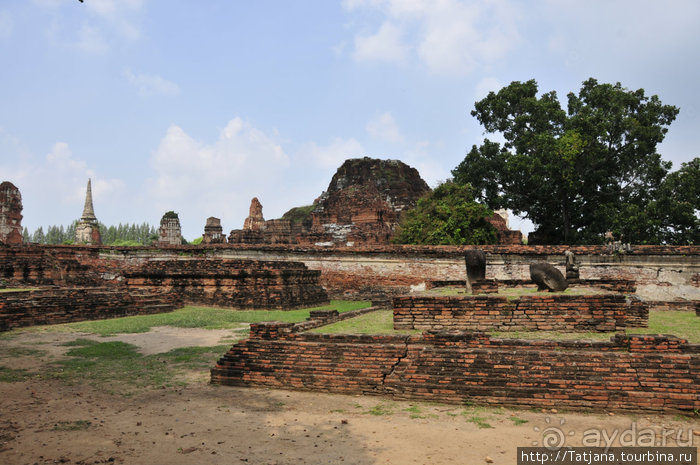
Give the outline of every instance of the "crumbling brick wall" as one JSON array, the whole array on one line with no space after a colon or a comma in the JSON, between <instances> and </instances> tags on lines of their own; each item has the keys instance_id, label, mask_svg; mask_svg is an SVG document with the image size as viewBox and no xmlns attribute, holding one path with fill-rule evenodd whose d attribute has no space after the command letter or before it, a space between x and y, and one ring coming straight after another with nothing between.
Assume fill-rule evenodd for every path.
<instances>
[{"instance_id":1,"label":"crumbling brick wall","mask_svg":"<svg viewBox=\"0 0 700 465\"><path fill-rule=\"evenodd\" d=\"M382 395L400 399L462 403L468 401L483 404L576 409L691 412L700 408L700 346L671 336L649 335L617 335L609 342L555 341L529 341L490 338L482 333L448 332L429 332L419 336L301 334L293 332L289 324L252 325L250 338L235 344L218 362L211 372L211 383L244 386L258 386L315 391Z\"/></svg>"},{"instance_id":2,"label":"crumbling brick wall","mask_svg":"<svg viewBox=\"0 0 700 465\"><path fill-rule=\"evenodd\" d=\"M394 318L394 328L398 330L418 329L422 330L437 329L443 330L484 331L552 330L563 331L613 331L631 327L646 327L648 323L648 306L638 299L618 294L580 295L547 294L545 295L527 295L516 298L492 295L460 296L402 296L393 298Z\"/></svg>"},{"instance_id":3,"label":"crumbling brick wall","mask_svg":"<svg viewBox=\"0 0 700 465\"><path fill-rule=\"evenodd\" d=\"M326 292L319 284L320 271L310 270L302 263L288 262L273 262L241 260L189 259L187 260L157 260L151 261L135 269L123 271L124 283L129 289L146 289L150 291L176 295L184 301L197 304L239 308L274 309L289 309L327 304L329 300Z\"/></svg>"},{"instance_id":4,"label":"crumbling brick wall","mask_svg":"<svg viewBox=\"0 0 700 465\"><path fill-rule=\"evenodd\" d=\"M48 289L0 293L0 332L19 327L41 325L58 324L71 322L167 312L182 306L177 300L166 296L157 296L145 294L130 293L123 289L107 288L70 288L66 289Z\"/></svg>"}]
</instances>

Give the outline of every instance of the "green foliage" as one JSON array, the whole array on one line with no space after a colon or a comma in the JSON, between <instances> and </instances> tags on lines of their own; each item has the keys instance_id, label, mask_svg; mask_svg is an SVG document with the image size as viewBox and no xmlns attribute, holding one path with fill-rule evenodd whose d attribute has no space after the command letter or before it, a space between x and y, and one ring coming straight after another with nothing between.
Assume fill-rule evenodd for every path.
<instances>
[{"instance_id":1,"label":"green foliage","mask_svg":"<svg viewBox=\"0 0 700 465\"><path fill-rule=\"evenodd\" d=\"M199 245L201 244L203 240L203 236L201 236L196 238L190 243L193 245Z\"/></svg>"},{"instance_id":2,"label":"green foliage","mask_svg":"<svg viewBox=\"0 0 700 465\"><path fill-rule=\"evenodd\" d=\"M155 228L147 223L137 224L121 223L116 226L107 226L98 222L101 237L103 245L126 246L139 246L151 244L153 235L157 240L157 233ZM41 226L32 234L25 228L23 235L24 241L41 244L56 245L60 244L67 245L73 244L75 237L75 230L79 220L75 220L68 227L60 226L48 226L46 234Z\"/></svg>"},{"instance_id":3,"label":"green foliage","mask_svg":"<svg viewBox=\"0 0 700 465\"><path fill-rule=\"evenodd\" d=\"M307 205L309 206L296 207L289 210L283 215L281 219L290 221L293 223L302 223L307 222L311 220L311 214L314 208L314 205Z\"/></svg>"},{"instance_id":4,"label":"green foliage","mask_svg":"<svg viewBox=\"0 0 700 465\"><path fill-rule=\"evenodd\" d=\"M179 217L177 213L173 211L167 211L162 217L162 219L179 219Z\"/></svg>"},{"instance_id":5,"label":"green foliage","mask_svg":"<svg viewBox=\"0 0 700 465\"><path fill-rule=\"evenodd\" d=\"M506 142L502 145L486 139L481 146L474 145L463 161L452 172L456 183L473 185L478 200L484 201L492 208L507 208L532 220L539 227L530 242L551 243L602 243L606 231L616 231L626 242L645 243L678 240L669 234L660 209L654 206L661 196L660 188L671 164L662 160L656 150L679 111L676 107L662 104L657 96L646 97L643 89L631 91L617 84L600 84L592 78L583 83L579 94L568 93L568 109L564 112L554 91L538 96L537 81L515 82L475 103L472 113L489 133L501 133ZM681 231L688 231L688 215L681 215Z\"/></svg>"},{"instance_id":6,"label":"green foliage","mask_svg":"<svg viewBox=\"0 0 700 465\"><path fill-rule=\"evenodd\" d=\"M441 184L434 190L420 198L415 208L405 212L393 241L396 243L411 244L444 245L460 245L489 244L497 242L497 234L495 229L486 219L494 214L487 207L474 201L473 189L466 185L460 185L451 181L447 181Z\"/></svg>"}]
</instances>

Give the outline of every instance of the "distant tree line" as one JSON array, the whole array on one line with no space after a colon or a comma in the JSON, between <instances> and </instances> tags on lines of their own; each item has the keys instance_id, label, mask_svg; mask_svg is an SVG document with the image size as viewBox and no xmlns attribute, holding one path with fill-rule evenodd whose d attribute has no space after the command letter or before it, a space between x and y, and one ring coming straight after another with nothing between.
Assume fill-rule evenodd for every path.
<instances>
[{"instance_id":1,"label":"distant tree line","mask_svg":"<svg viewBox=\"0 0 700 465\"><path fill-rule=\"evenodd\" d=\"M103 245L130 245L134 246L143 245L149 245L158 238L158 233L155 227L145 222L141 224L119 223L118 227L113 225L107 226L98 222ZM71 244L75 241L75 233L78 220L76 220L67 227L61 226L49 226L45 231L41 226L31 233L25 226L23 232L24 242L50 245Z\"/></svg>"}]
</instances>

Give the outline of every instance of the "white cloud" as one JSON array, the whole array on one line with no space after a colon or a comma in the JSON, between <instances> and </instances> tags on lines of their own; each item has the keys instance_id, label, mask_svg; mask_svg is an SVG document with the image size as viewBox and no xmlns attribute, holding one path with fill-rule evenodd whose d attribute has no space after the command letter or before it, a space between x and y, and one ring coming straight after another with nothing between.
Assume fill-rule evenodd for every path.
<instances>
[{"instance_id":1,"label":"white cloud","mask_svg":"<svg viewBox=\"0 0 700 465\"><path fill-rule=\"evenodd\" d=\"M364 9L380 10L386 18L374 35L355 35L355 58L359 60L379 60L389 62L404 60L410 52L434 73L450 75L460 75L470 73L477 65L493 63L505 57L520 41L515 19L519 12L510 1L477 0L473 1L459 0L346 0L343 5L349 11Z\"/></svg>"},{"instance_id":2,"label":"white cloud","mask_svg":"<svg viewBox=\"0 0 700 465\"><path fill-rule=\"evenodd\" d=\"M365 150L361 143L353 138L347 139L335 138L329 145L320 146L313 142L305 143L301 149L301 158L309 161L317 166L325 168L337 168L346 160L350 158L357 158L365 155Z\"/></svg>"},{"instance_id":3,"label":"white cloud","mask_svg":"<svg viewBox=\"0 0 700 465\"><path fill-rule=\"evenodd\" d=\"M354 54L355 59L359 61L377 61L399 63L404 61L408 51L402 42L401 33L401 29L389 22L385 22L375 34L364 36L356 35L354 43L355 47Z\"/></svg>"},{"instance_id":4,"label":"white cloud","mask_svg":"<svg viewBox=\"0 0 700 465\"><path fill-rule=\"evenodd\" d=\"M135 74L130 70L126 69L123 73L124 76L130 84L138 89L139 95L144 96L162 95L169 96L174 96L180 94L180 89L178 85L157 75L145 74Z\"/></svg>"},{"instance_id":5,"label":"white cloud","mask_svg":"<svg viewBox=\"0 0 700 465\"><path fill-rule=\"evenodd\" d=\"M373 118L367 123L366 128L367 131L370 136L394 143L401 143L404 139L400 132L397 124L390 112L386 112Z\"/></svg>"},{"instance_id":6,"label":"white cloud","mask_svg":"<svg viewBox=\"0 0 700 465\"><path fill-rule=\"evenodd\" d=\"M106 204L117 202L127 202L124 182L120 179L105 178L91 168L87 162L74 156L68 144L64 142L56 142L44 157L36 157L27 152L20 141L0 131L0 146L4 150L9 149L10 156L0 163L3 180L7 180L19 187L23 200L23 225L33 230L42 225L67 225L81 215L85 196L85 191L88 179L92 178L92 186L95 209L99 220L103 220L107 209Z\"/></svg>"},{"instance_id":7,"label":"white cloud","mask_svg":"<svg viewBox=\"0 0 700 465\"><path fill-rule=\"evenodd\" d=\"M289 164L289 158L280 145L267 135L239 117L230 121L220 132L218 139L212 143L201 142L188 135L183 129L175 125L170 126L151 158L150 163L155 172L155 177L149 181L151 194L155 201L155 207L162 212L169 210L181 211L181 222L189 221L190 231L201 230L207 217L212 215L229 219L239 217L252 196L276 190L280 183Z\"/></svg>"}]
</instances>

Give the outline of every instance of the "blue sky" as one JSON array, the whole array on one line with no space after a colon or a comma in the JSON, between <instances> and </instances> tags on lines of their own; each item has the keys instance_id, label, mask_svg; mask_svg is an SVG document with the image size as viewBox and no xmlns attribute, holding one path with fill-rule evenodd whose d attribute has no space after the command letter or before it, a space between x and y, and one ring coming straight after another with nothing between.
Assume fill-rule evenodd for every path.
<instances>
[{"instance_id":1,"label":"blue sky","mask_svg":"<svg viewBox=\"0 0 700 465\"><path fill-rule=\"evenodd\" d=\"M1 0L0 15L0 181L9 180L22 190L25 226L33 230L42 225L67 224L81 215L87 178L92 178L96 217L106 225L122 222L157 224L165 210L175 210L180 216L184 236L190 240L202 234L208 216L220 217L225 231L241 228L253 195L261 199L266 219L277 218L291 207L310 204L326 187L341 161L354 157L397 158L417 168L431 186L447 178L472 145L483 141L483 130L470 114L475 101L515 80L537 79L541 91L556 90L565 106L565 96L590 77L659 95L662 101L682 108L659 151L676 168L698 155L700 111L700 3L696 1L603 1L535 0L528 2L488 0L301 0L297 1L63 0ZM515 219L510 226L531 228Z\"/></svg>"}]
</instances>

